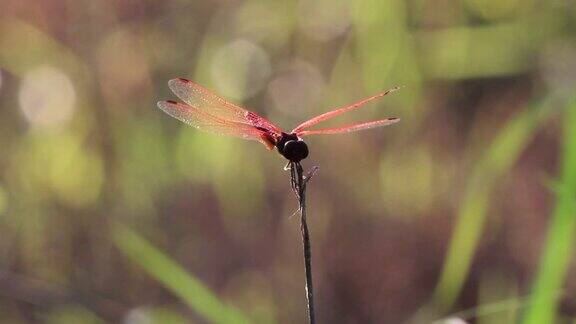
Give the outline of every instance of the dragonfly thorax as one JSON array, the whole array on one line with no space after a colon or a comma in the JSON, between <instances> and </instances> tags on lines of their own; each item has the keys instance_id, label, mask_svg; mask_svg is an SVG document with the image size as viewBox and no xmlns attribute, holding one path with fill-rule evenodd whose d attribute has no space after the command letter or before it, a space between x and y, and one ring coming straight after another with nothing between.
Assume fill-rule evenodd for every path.
<instances>
[{"instance_id":1,"label":"dragonfly thorax","mask_svg":"<svg viewBox=\"0 0 576 324\"><path fill-rule=\"evenodd\" d=\"M287 159L292 162L298 162L304 159L309 155L309 151L306 143L297 137L296 134L292 134L282 133L282 135L276 144L279 153Z\"/></svg>"}]
</instances>

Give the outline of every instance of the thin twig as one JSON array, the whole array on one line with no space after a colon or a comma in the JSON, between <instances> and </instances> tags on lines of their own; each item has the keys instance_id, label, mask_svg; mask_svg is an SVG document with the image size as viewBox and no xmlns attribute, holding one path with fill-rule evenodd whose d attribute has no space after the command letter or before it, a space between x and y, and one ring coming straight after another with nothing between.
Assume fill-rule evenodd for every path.
<instances>
[{"instance_id":1,"label":"thin twig","mask_svg":"<svg viewBox=\"0 0 576 324\"><path fill-rule=\"evenodd\" d=\"M299 201L299 209L301 217L301 229L303 246L306 282L306 292L308 316L310 324L315 324L315 316L314 299L312 273L311 254L311 248L310 237L306 217L306 202L305 197L306 189L306 185L309 180L317 171L319 167L315 167L309 171L305 178L303 174L303 169L300 163L296 162L290 162L291 178L291 182L292 188L296 195Z\"/></svg>"}]
</instances>

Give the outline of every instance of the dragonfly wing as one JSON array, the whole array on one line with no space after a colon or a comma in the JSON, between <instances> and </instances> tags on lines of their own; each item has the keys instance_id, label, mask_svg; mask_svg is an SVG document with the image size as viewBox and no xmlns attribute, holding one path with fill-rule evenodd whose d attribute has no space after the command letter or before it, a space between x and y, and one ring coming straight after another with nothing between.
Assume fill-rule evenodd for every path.
<instances>
[{"instance_id":1,"label":"dragonfly wing","mask_svg":"<svg viewBox=\"0 0 576 324\"><path fill-rule=\"evenodd\" d=\"M248 124L222 119L207 113L194 107L181 103L173 101L161 101L156 105L169 115L200 130L218 134L234 136L250 140L257 140L267 145L270 144L263 141L268 137L266 135L268 132L256 128Z\"/></svg>"},{"instance_id":2,"label":"dragonfly wing","mask_svg":"<svg viewBox=\"0 0 576 324\"><path fill-rule=\"evenodd\" d=\"M241 107L229 102L213 93L209 90L190 80L182 78L176 78L168 82L169 88L184 102L200 111L207 113L218 118L239 123L242 123L257 127L263 128L274 132L280 134L281 130L269 121L258 115Z\"/></svg>"},{"instance_id":3,"label":"dragonfly wing","mask_svg":"<svg viewBox=\"0 0 576 324\"><path fill-rule=\"evenodd\" d=\"M401 88L399 87L395 87L375 95L364 99L350 105L337 109L330 111L315 117L304 122L291 131L296 134L306 128L313 126L323 121L330 119L347 112L353 110L357 109L361 107L365 104L373 100L380 98L389 94Z\"/></svg>"},{"instance_id":4,"label":"dragonfly wing","mask_svg":"<svg viewBox=\"0 0 576 324\"><path fill-rule=\"evenodd\" d=\"M329 128L314 130L306 130L295 133L299 136L315 135L324 134L337 134L353 132L363 130L379 127L386 126L397 122L401 119L397 118L386 118L386 119L356 124L341 127L333 128Z\"/></svg>"}]
</instances>

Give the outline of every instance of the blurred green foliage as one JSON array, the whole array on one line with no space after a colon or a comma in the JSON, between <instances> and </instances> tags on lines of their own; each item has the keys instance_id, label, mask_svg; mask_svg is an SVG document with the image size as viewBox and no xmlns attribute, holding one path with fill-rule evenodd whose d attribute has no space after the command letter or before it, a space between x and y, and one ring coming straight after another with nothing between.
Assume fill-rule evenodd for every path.
<instances>
[{"instance_id":1,"label":"blurred green foliage","mask_svg":"<svg viewBox=\"0 0 576 324\"><path fill-rule=\"evenodd\" d=\"M122 251L140 265L155 278L157 278L173 292L178 295L192 308L208 321L216 323L247 323L249 322L242 314L231 308L224 305L197 279L188 274L168 257L164 255L135 233L121 225L117 225L114 229L115 240Z\"/></svg>"},{"instance_id":2,"label":"blurred green foliage","mask_svg":"<svg viewBox=\"0 0 576 324\"><path fill-rule=\"evenodd\" d=\"M510 171L510 167L516 162L520 152L524 151L534 133L534 129L549 116L550 109L544 103L523 112L518 116L509 121L495 138L493 142L471 171L467 190L464 194L463 200L453 234L444 269L436 291L436 297L440 304L444 304L450 307L454 302L464 282L464 277L469 271L472 256L477 247L480 236L483 232L484 225L491 198L491 192L497 181Z\"/></svg>"},{"instance_id":3,"label":"blurred green foliage","mask_svg":"<svg viewBox=\"0 0 576 324\"><path fill-rule=\"evenodd\" d=\"M573 98L567 105L564 116L562 145L561 172L558 183L555 187L556 201L547 234L548 239L540 261L539 269L534 284L532 301L535 305L528 309L525 322L533 324L537 323L554 322L556 318L556 300L558 291L562 291L567 273L569 269L568 265L571 259L576 228L576 220L574 216L576 192L576 103Z\"/></svg>"},{"instance_id":4,"label":"blurred green foliage","mask_svg":"<svg viewBox=\"0 0 576 324\"><path fill-rule=\"evenodd\" d=\"M575 318L571 246L574 242L575 149L576 7L569 1L470 0L452 1L395 0L337 1L102 1L85 2L4 0L0 5L0 315L5 322L93 323L108 322L146 323L221 322L293 323L305 321L303 275L297 220L288 217L296 209L282 158L257 144L201 133L170 118L154 107L156 100L174 98L165 82L179 76L194 79L222 96L258 112L287 129L305 119L396 85L403 85L402 91L336 121L334 125L389 116L400 116L403 122L388 128L353 135L310 138L311 155L305 166L320 165L320 172L308 187L319 322L334 323L412 323L447 322L454 317L485 323L569 323Z\"/></svg>"}]
</instances>

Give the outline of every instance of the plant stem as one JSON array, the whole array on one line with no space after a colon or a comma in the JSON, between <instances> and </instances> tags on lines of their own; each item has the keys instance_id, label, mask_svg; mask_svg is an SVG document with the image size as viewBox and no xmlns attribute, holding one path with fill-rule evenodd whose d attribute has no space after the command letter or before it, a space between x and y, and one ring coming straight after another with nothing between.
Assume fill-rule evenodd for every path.
<instances>
[{"instance_id":1,"label":"plant stem","mask_svg":"<svg viewBox=\"0 0 576 324\"><path fill-rule=\"evenodd\" d=\"M311 258L312 260L310 238L306 216L306 201L305 197L306 189L306 185L308 181L314 174L318 168L316 167L311 170L305 178L304 176L302 166L296 162L290 162L291 174L291 181L292 187L299 201L299 209L301 217L301 227L306 281L306 288L307 306L309 322L311 324L315 324L315 318L314 299L312 273L312 269Z\"/></svg>"}]
</instances>

